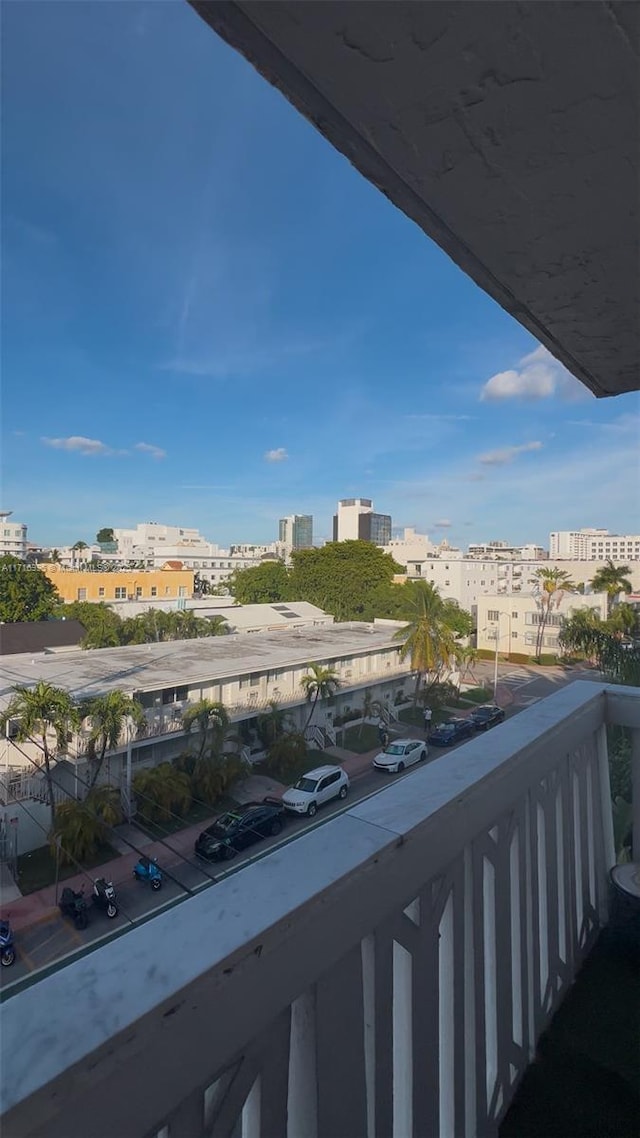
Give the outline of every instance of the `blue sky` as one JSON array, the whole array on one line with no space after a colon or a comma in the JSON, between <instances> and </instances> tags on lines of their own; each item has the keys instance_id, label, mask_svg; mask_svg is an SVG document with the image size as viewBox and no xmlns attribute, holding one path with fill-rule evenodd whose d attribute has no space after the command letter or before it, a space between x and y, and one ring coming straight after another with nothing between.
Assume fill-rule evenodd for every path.
<instances>
[{"instance_id":1,"label":"blue sky","mask_svg":"<svg viewBox=\"0 0 640 1138\"><path fill-rule=\"evenodd\" d=\"M637 531L638 397L596 401L463 274L183 3L85 3L4 5L3 108L2 506L29 525L30 538L48 545L92 539L98 527L150 520L197 526L214 542L272 540L282 513L313 512L317 538L327 537L337 497L366 495L395 522L461 544L489 538L546 543L549 530L590 525Z\"/></svg>"}]
</instances>

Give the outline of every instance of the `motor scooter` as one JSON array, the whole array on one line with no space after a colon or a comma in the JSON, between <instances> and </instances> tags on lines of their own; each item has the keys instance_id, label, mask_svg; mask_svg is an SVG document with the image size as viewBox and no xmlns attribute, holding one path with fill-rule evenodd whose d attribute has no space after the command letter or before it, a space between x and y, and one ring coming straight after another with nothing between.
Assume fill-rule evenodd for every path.
<instances>
[{"instance_id":1,"label":"motor scooter","mask_svg":"<svg viewBox=\"0 0 640 1138\"><path fill-rule=\"evenodd\" d=\"M83 891L76 892L69 887L65 887L62 891L59 903L60 910L63 915L73 920L76 929L82 930L87 928L89 921L86 902Z\"/></svg>"},{"instance_id":2,"label":"motor scooter","mask_svg":"<svg viewBox=\"0 0 640 1138\"><path fill-rule=\"evenodd\" d=\"M9 920L0 920L0 964L5 967L12 965L16 958L16 952L14 944L13 932Z\"/></svg>"},{"instance_id":3,"label":"motor scooter","mask_svg":"<svg viewBox=\"0 0 640 1138\"><path fill-rule=\"evenodd\" d=\"M149 859L146 855L142 855L133 870L133 874L136 879L143 882L147 882L153 890L158 890L161 888L163 879L162 873L154 859Z\"/></svg>"},{"instance_id":4,"label":"motor scooter","mask_svg":"<svg viewBox=\"0 0 640 1138\"><path fill-rule=\"evenodd\" d=\"M101 877L94 881L93 890L93 904L105 911L108 918L112 919L116 917L119 911L117 903L115 890L112 882Z\"/></svg>"}]
</instances>

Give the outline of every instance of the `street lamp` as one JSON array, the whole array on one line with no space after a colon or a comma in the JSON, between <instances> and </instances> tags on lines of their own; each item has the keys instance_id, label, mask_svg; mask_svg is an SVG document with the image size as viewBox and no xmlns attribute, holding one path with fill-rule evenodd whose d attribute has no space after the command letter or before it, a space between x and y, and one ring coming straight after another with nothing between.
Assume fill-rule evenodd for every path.
<instances>
[{"instance_id":1,"label":"street lamp","mask_svg":"<svg viewBox=\"0 0 640 1138\"><path fill-rule=\"evenodd\" d=\"M495 627L486 626L483 630L494 634L489 639L495 639L495 648L494 671L493 687L494 703L496 700L498 677L499 651L499 643L508 633L500 637L500 619L504 616L508 616L508 613L500 611L498 614L498 620Z\"/></svg>"}]
</instances>

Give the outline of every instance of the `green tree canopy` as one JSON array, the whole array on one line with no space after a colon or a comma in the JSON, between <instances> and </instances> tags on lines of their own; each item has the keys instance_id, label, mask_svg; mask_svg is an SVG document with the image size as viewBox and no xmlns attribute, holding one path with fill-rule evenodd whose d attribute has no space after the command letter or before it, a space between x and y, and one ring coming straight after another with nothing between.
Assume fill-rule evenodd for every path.
<instances>
[{"instance_id":1,"label":"green tree canopy","mask_svg":"<svg viewBox=\"0 0 640 1138\"><path fill-rule=\"evenodd\" d=\"M60 747L66 744L67 732L79 726L78 710L68 692L43 681L39 681L32 687L18 685L14 687L12 698L0 718L0 730L5 734L7 721L11 719L16 721L17 731L15 738L19 742L31 741L38 747L42 755L45 778L53 827L55 806L53 787L52 764Z\"/></svg>"},{"instance_id":2,"label":"green tree canopy","mask_svg":"<svg viewBox=\"0 0 640 1138\"><path fill-rule=\"evenodd\" d=\"M408 625L396 632L396 638L402 641L400 653L402 659L410 658L411 669L417 673L415 697L416 702L424 673L434 674L437 680L443 668L449 667L458 657L461 649L457 639L462 635L468 635L472 627L472 618L454 602L442 598L437 588L426 581L415 582L411 595L411 613Z\"/></svg>"},{"instance_id":3,"label":"green tree canopy","mask_svg":"<svg viewBox=\"0 0 640 1138\"><path fill-rule=\"evenodd\" d=\"M114 530L110 527L103 527L96 533L96 542L100 544L105 543L109 543L114 541Z\"/></svg>"},{"instance_id":4,"label":"green tree canopy","mask_svg":"<svg viewBox=\"0 0 640 1138\"><path fill-rule=\"evenodd\" d=\"M630 594L632 590L632 584L629 578L630 568L625 565L615 565L612 559L608 559L605 565L596 572L591 582L594 592L606 592L608 599L608 609L610 613L614 602L621 593Z\"/></svg>"},{"instance_id":5,"label":"green tree canopy","mask_svg":"<svg viewBox=\"0 0 640 1138\"><path fill-rule=\"evenodd\" d=\"M282 561L267 560L260 565L243 570L238 570L233 573L229 581L229 588L236 601L240 604L275 603L289 599L289 572Z\"/></svg>"},{"instance_id":6,"label":"green tree canopy","mask_svg":"<svg viewBox=\"0 0 640 1138\"><path fill-rule=\"evenodd\" d=\"M88 548L87 543L82 540L77 540L72 547L72 550L80 550Z\"/></svg>"},{"instance_id":7,"label":"green tree canopy","mask_svg":"<svg viewBox=\"0 0 640 1138\"><path fill-rule=\"evenodd\" d=\"M292 556L293 566L289 579L290 591L288 599L308 601L333 614L337 620L366 620L380 614L372 611L373 599L390 603L389 589L394 575L401 572L401 567L378 547L367 541L353 540L327 543L324 547L295 551Z\"/></svg>"},{"instance_id":8,"label":"green tree canopy","mask_svg":"<svg viewBox=\"0 0 640 1138\"><path fill-rule=\"evenodd\" d=\"M319 699L325 699L331 697L340 686L340 681L334 668L317 663L309 664L309 671L301 679L300 683L311 706L309 715L303 729L303 733L310 724Z\"/></svg>"},{"instance_id":9,"label":"green tree canopy","mask_svg":"<svg viewBox=\"0 0 640 1138\"><path fill-rule=\"evenodd\" d=\"M86 635L81 643L81 647L93 649L118 646L123 642L122 637L123 622L118 614L102 602L96 603L84 601L78 601L67 604L62 604L56 611L56 617L77 620L84 625Z\"/></svg>"},{"instance_id":10,"label":"green tree canopy","mask_svg":"<svg viewBox=\"0 0 640 1138\"><path fill-rule=\"evenodd\" d=\"M10 555L0 556L0 621L5 623L38 621L50 618L62 602L55 586L41 570L33 565L28 565L19 559Z\"/></svg>"}]
</instances>

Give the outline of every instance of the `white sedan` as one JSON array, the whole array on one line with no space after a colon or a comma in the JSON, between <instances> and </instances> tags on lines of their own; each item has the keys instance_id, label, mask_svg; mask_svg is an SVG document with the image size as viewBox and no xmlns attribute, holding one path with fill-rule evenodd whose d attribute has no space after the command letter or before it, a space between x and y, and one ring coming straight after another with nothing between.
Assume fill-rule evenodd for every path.
<instances>
[{"instance_id":1,"label":"white sedan","mask_svg":"<svg viewBox=\"0 0 640 1138\"><path fill-rule=\"evenodd\" d=\"M400 772L409 766L419 762L427 757L428 749L426 743L415 739L400 739L389 743L385 749L374 758L373 766L378 769L393 773Z\"/></svg>"}]
</instances>

